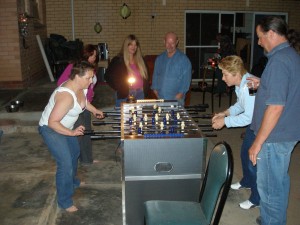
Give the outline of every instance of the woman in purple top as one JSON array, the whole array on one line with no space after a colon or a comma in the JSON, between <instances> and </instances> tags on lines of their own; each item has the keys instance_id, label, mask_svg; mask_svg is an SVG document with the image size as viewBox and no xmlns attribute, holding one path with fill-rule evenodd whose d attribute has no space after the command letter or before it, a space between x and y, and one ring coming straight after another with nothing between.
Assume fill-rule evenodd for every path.
<instances>
[{"instance_id":1,"label":"woman in purple top","mask_svg":"<svg viewBox=\"0 0 300 225\"><path fill-rule=\"evenodd\" d=\"M92 145L91 140L89 135L78 136L78 138L80 146L80 154L79 159L82 164L90 164L99 162L98 160L94 160L93 158L92 149ZM86 61L87 61L93 65L95 65L97 53L97 48L93 45L89 44L84 46L81 58L81 60ZM75 127L82 125L84 126L86 130L91 130L91 115L89 111L85 110L80 114L78 119L75 124ZM60 77L57 83L58 87L59 86L63 83L69 79L69 76L73 67L73 63L70 63L66 68ZM97 82L97 78L95 75L93 78L93 83L89 86L87 94L87 100L91 103L93 99L94 95L94 88Z\"/></svg>"},{"instance_id":2,"label":"woman in purple top","mask_svg":"<svg viewBox=\"0 0 300 225\"><path fill-rule=\"evenodd\" d=\"M132 94L136 99L144 99L147 93L149 88L148 80L148 74L145 63L143 59L139 42L136 37L136 36L131 34L124 39L123 45L120 52L117 56L113 58L108 67L105 74L105 79L109 86L116 91L116 107L120 106L121 102L126 102L129 93L129 88ZM135 78L135 81L130 88L129 87L128 79L131 77Z\"/></svg>"}]
</instances>

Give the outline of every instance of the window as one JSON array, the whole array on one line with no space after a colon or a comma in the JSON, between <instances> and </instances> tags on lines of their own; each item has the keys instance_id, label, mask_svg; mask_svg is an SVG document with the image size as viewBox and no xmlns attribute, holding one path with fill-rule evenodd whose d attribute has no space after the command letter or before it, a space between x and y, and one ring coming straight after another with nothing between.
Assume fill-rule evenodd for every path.
<instances>
[{"instance_id":1,"label":"window","mask_svg":"<svg viewBox=\"0 0 300 225\"><path fill-rule=\"evenodd\" d=\"M243 12L221 11L203 11L187 10L185 13L185 52L192 63L193 73L192 79L195 81L203 79L204 71L204 66L207 66L207 60L213 57L218 48L217 34L221 33L229 36L235 48L238 55L241 56L245 64L245 65L249 72L253 63L257 62L263 53L263 49L259 46L258 47L255 31L255 26L257 19L267 15L280 15L287 19L287 13L275 13L253 12ZM206 78L210 78L211 74L206 74Z\"/></svg>"},{"instance_id":2,"label":"window","mask_svg":"<svg viewBox=\"0 0 300 225\"><path fill-rule=\"evenodd\" d=\"M24 4L24 9L27 15L30 17L35 19L35 22L37 22L41 24L44 24L45 22L45 20L43 12L44 12L43 9L44 0L20 0L23 2L20 4Z\"/></svg>"},{"instance_id":3,"label":"window","mask_svg":"<svg viewBox=\"0 0 300 225\"><path fill-rule=\"evenodd\" d=\"M200 13L194 12L196 13L186 13L186 20L185 43L185 51L187 55L191 61L193 70L193 75L192 79L199 79L203 73L203 67L206 63L209 58L213 57L216 52L218 48L218 43L216 37L219 32L219 13Z\"/></svg>"}]
</instances>

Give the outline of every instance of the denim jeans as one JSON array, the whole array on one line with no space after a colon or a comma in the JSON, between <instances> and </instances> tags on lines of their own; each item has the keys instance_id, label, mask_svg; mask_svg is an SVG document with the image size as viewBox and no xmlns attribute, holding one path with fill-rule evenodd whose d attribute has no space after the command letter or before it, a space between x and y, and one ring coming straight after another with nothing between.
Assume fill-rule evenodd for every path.
<instances>
[{"instance_id":1,"label":"denim jeans","mask_svg":"<svg viewBox=\"0 0 300 225\"><path fill-rule=\"evenodd\" d=\"M138 90L134 89L132 90L131 91L130 89L129 94L132 95L137 99L144 99L144 93L143 89L136 89Z\"/></svg>"},{"instance_id":2,"label":"denim jeans","mask_svg":"<svg viewBox=\"0 0 300 225\"><path fill-rule=\"evenodd\" d=\"M51 154L54 158L56 162L57 167L56 174L56 186L57 192L58 206L65 209L71 207L73 204L72 196L73 196L75 188L80 186L80 180L76 178L77 171L77 167L78 159L80 151L77 137L63 135L56 132L52 129L45 125L38 128L39 132L43 138Z\"/></svg>"},{"instance_id":3,"label":"denim jeans","mask_svg":"<svg viewBox=\"0 0 300 225\"><path fill-rule=\"evenodd\" d=\"M242 167L243 173L243 177L240 182L240 184L244 187L250 188L251 190L251 194L249 199L253 204L258 205L260 204L260 197L257 188L257 181L256 183L257 177L257 167L253 165L249 158L249 156L248 151L255 139L255 135L253 131L249 128L251 127L249 125L246 130L245 136L242 144L240 156L241 156Z\"/></svg>"},{"instance_id":4,"label":"denim jeans","mask_svg":"<svg viewBox=\"0 0 300 225\"><path fill-rule=\"evenodd\" d=\"M137 99L144 99L144 93L143 89L140 89L136 90L130 90L130 93L129 94L134 96L136 100ZM117 94L116 92L115 96L116 98L116 103L115 105L116 107L120 107L122 102L126 102L127 100L127 98L119 99L118 100Z\"/></svg>"},{"instance_id":5,"label":"denim jeans","mask_svg":"<svg viewBox=\"0 0 300 225\"><path fill-rule=\"evenodd\" d=\"M257 166L257 180L258 190L261 198L260 205L260 210L262 225L286 225L286 215L288 204L289 193L290 185L290 178L288 172L290 161L291 154L297 142L293 141L294 142L270 143L264 143L258 155Z\"/></svg>"},{"instance_id":6,"label":"denim jeans","mask_svg":"<svg viewBox=\"0 0 300 225\"><path fill-rule=\"evenodd\" d=\"M122 99L120 99L116 98L115 108L116 107L120 107L122 102L126 102L128 100L126 98Z\"/></svg>"}]
</instances>

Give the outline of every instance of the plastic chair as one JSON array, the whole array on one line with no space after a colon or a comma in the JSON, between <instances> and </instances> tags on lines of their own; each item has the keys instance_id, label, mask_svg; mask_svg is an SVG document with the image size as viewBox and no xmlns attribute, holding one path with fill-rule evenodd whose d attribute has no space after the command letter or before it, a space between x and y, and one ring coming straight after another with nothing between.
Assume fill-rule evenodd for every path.
<instances>
[{"instance_id":1,"label":"plastic chair","mask_svg":"<svg viewBox=\"0 0 300 225\"><path fill-rule=\"evenodd\" d=\"M207 225L211 224L215 225L219 224L221 216L228 194L233 174L233 160L231 148L226 142L220 142L212 150L203 182L200 193L199 202L175 201L168 201L152 200L144 202L145 210L145 225L162 225L166 224L171 225Z\"/></svg>"}]
</instances>

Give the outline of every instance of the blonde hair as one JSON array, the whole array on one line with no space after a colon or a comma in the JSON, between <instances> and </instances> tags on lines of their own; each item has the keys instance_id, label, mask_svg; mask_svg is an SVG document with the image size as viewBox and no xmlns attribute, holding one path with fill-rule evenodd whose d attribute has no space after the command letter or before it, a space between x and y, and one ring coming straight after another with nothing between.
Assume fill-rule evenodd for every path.
<instances>
[{"instance_id":1,"label":"blonde hair","mask_svg":"<svg viewBox=\"0 0 300 225\"><path fill-rule=\"evenodd\" d=\"M247 70L245 69L243 60L238 56L234 55L230 56L228 56L222 59L218 66L221 70L225 70L227 71L234 76L235 76L238 74L240 74L242 77L246 72L247 74Z\"/></svg>"},{"instance_id":2,"label":"blonde hair","mask_svg":"<svg viewBox=\"0 0 300 225\"><path fill-rule=\"evenodd\" d=\"M128 46L133 42L135 41L137 46L137 48L136 53L132 56L134 57L134 61L138 68L141 75L144 79L146 79L148 78L148 74L145 63L143 59L143 58L139 42L135 35L131 34L124 39L123 45L120 52L120 55L123 55L124 61L128 72L132 72L132 70L130 66L130 59L128 50Z\"/></svg>"}]
</instances>

